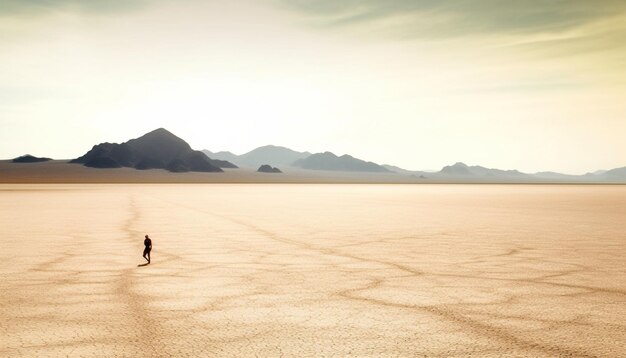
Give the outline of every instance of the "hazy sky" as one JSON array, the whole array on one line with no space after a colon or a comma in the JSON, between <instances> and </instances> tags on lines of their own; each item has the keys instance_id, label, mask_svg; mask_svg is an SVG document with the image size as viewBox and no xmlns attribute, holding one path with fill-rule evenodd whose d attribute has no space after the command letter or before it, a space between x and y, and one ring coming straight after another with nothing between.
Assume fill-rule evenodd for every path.
<instances>
[{"instance_id":1,"label":"hazy sky","mask_svg":"<svg viewBox=\"0 0 626 358\"><path fill-rule=\"evenodd\" d=\"M77 158L97 143L125 141L162 126L188 141L195 149L228 150L239 154L265 144L283 145L298 150L334 152L412 169L435 169L459 161L491 167L529 171L553 170L572 173L626 166L626 0L551 0L321 0L153 1L113 0L1 0L0 5L0 158L10 158L27 153L58 158Z\"/></svg>"}]
</instances>

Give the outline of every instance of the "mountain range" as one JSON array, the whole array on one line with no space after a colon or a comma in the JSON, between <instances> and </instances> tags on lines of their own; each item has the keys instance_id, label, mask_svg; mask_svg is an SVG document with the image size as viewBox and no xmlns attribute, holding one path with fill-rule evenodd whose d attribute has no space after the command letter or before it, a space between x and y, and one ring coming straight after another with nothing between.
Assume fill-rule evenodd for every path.
<instances>
[{"instance_id":1,"label":"mountain range","mask_svg":"<svg viewBox=\"0 0 626 358\"><path fill-rule=\"evenodd\" d=\"M142 170L151 169L163 169L173 172L222 172L224 168L235 170L240 167L245 171L251 169L262 172L286 172L299 173L319 171L318 177L349 177L367 181L373 175L384 175L386 181L394 181L393 177L402 178L402 182L440 182L461 183L465 182L542 183L626 183L626 166L608 170L600 170L582 175L572 175L553 172L524 173L517 170L505 170L489 168L458 162L433 172L408 170L388 164L379 164L357 158L346 154L338 156L330 152L314 153L297 151L284 147L272 145L263 146L241 155L226 151L217 152L193 150L187 142L163 128L159 128L142 136L123 143L99 143L81 157L69 161L89 167L100 168L115 168L128 167ZM51 160L47 158L40 158L27 155L13 159L13 163L34 163ZM327 172L345 173L335 175Z\"/></svg>"},{"instance_id":2,"label":"mountain range","mask_svg":"<svg viewBox=\"0 0 626 358\"><path fill-rule=\"evenodd\" d=\"M572 175L553 172L524 173L517 170L505 170L489 168L475 165L471 166L461 162L446 166L438 171L414 171L387 164L381 165L346 155L338 156L330 152L316 153L294 151L286 147L267 145L238 156L228 151L214 152L205 149L203 152L213 158L227 160L242 167L255 167L266 164L284 168L332 171L371 173L393 173L431 182L518 182L522 183L555 182L570 182L574 183L595 182L626 182L626 167L607 170L600 170L582 175Z\"/></svg>"},{"instance_id":3,"label":"mountain range","mask_svg":"<svg viewBox=\"0 0 626 358\"><path fill-rule=\"evenodd\" d=\"M255 149L242 155L236 155L228 151L214 152L205 149L202 152L208 156L216 159L227 160L242 167L253 168L263 165L269 165L281 168L297 168L313 170L339 171L356 172L390 172L387 168L377 164L369 162L347 155L338 156L330 152L318 153L313 154L309 152L300 152L284 147L271 145L267 145Z\"/></svg>"}]
</instances>

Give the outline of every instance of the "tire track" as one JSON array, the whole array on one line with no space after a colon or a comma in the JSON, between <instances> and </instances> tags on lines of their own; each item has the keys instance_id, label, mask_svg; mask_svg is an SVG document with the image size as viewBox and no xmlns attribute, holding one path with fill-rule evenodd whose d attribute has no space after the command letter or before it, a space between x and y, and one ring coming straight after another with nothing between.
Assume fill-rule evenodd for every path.
<instances>
[{"instance_id":1,"label":"tire track","mask_svg":"<svg viewBox=\"0 0 626 358\"><path fill-rule=\"evenodd\" d=\"M124 352L134 356L159 356L168 355L168 347L162 343L165 340L164 329L159 320L153 317L150 310L148 309L149 299L144 295L137 293L135 285L140 278L135 275L137 267L122 269L115 292L122 304L127 308L128 314L125 315L130 326L130 331L134 333L134 336L129 338L130 343L134 346L134 352ZM121 229L126 235L126 241L130 243L135 243L137 239L142 234L134 228L140 217L140 213L137 207L134 197L131 197L128 204L129 210L129 217L123 224Z\"/></svg>"}]
</instances>

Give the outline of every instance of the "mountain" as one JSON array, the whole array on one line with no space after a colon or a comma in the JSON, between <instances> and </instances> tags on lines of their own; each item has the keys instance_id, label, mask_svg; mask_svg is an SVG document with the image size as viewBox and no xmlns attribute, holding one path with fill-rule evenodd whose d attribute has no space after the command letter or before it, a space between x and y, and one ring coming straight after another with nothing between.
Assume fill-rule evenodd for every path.
<instances>
[{"instance_id":1,"label":"mountain","mask_svg":"<svg viewBox=\"0 0 626 358\"><path fill-rule=\"evenodd\" d=\"M282 173L282 171L276 167L273 167L269 165L262 165L258 168L257 172L268 173Z\"/></svg>"},{"instance_id":2,"label":"mountain","mask_svg":"<svg viewBox=\"0 0 626 358\"><path fill-rule=\"evenodd\" d=\"M423 171L419 171L407 170L397 166L386 164L382 164L381 166L392 172L393 172L404 175L419 177L428 177L433 172Z\"/></svg>"},{"instance_id":3,"label":"mountain","mask_svg":"<svg viewBox=\"0 0 626 358\"><path fill-rule=\"evenodd\" d=\"M310 156L310 152L298 152L285 147L280 146L266 145L253 150L240 156L236 162L239 163L243 166L256 167L264 164L268 164L274 166L290 166L297 160Z\"/></svg>"},{"instance_id":4,"label":"mountain","mask_svg":"<svg viewBox=\"0 0 626 358\"><path fill-rule=\"evenodd\" d=\"M507 179L517 179L532 178L531 175L514 170L507 170L493 169L480 166L469 166L462 162L458 162L453 165L444 167L435 175L440 176L463 177L479 177L487 179L496 179L500 178Z\"/></svg>"},{"instance_id":5,"label":"mountain","mask_svg":"<svg viewBox=\"0 0 626 358\"><path fill-rule=\"evenodd\" d=\"M453 165L443 167L438 174L457 176L469 176L473 175L473 174L467 165L461 162L458 162Z\"/></svg>"},{"instance_id":6,"label":"mountain","mask_svg":"<svg viewBox=\"0 0 626 358\"><path fill-rule=\"evenodd\" d=\"M330 152L312 154L305 158L297 160L292 165L298 167L305 169L319 170L340 171L376 172L390 172L389 170L382 166L375 163L361 160L348 155L344 155L339 157Z\"/></svg>"},{"instance_id":7,"label":"mountain","mask_svg":"<svg viewBox=\"0 0 626 358\"><path fill-rule=\"evenodd\" d=\"M601 174L598 174L599 177L601 177L606 180L611 181L616 181L621 182L626 181L626 167L620 167L622 168L617 168L609 170Z\"/></svg>"},{"instance_id":8,"label":"mountain","mask_svg":"<svg viewBox=\"0 0 626 358\"><path fill-rule=\"evenodd\" d=\"M192 149L185 141L163 128L159 128L140 137L121 144L113 143L103 143L96 145L84 155L71 161L71 163L79 163L89 167L102 168L108 168L131 167L137 169L165 169L172 172L186 172L190 171L205 172L221 172L220 167L203 153Z\"/></svg>"},{"instance_id":9,"label":"mountain","mask_svg":"<svg viewBox=\"0 0 626 358\"><path fill-rule=\"evenodd\" d=\"M237 161L238 156L228 151L222 151L214 153L206 149L202 150L202 152L214 161L228 162L232 166L230 167L226 166L221 168L232 168L232 167L236 168L238 167L234 164L231 163L236 163Z\"/></svg>"},{"instance_id":10,"label":"mountain","mask_svg":"<svg viewBox=\"0 0 626 358\"><path fill-rule=\"evenodd\" d=\"M212 158L229 161L243 167L256 168L265 164L282 167L287 166L291 166L296 160L308 157L312 153L306 152L298 152L285 147L271 145L267 145L255 149L242 155L236 155L227 151L215 152L215 153L205 149L203 153Z\"/></svg>"},{"instance_id":11,"label":"mountain","mask_svg":"<svg viewBox=\"0 0 626 358\"><path fill-rule=\"evenodd\" d=\"M258 172L274 171L278 167L298 167L304 169L333 171L394 173L402 177L410 177L431 182L456 182L548 183L617 183L626 182L626 167L609 170L600 170L582 175L572 175L546 171L532 174L521 172L517 170L503 170L474 165L470 166L461 162L446 166L437 172L413 171L390 165L380 165L346 155L338 156L330 152L312 154L308 152L299 152L282 146L266 145L241 155L226 151L214 152L205 149L201 152L192 150L186 142L164 129L160 128L143 136L121 144L111 143L104 143L94 146L88 153L72 161L92 167L105 168L132 167L138 169L146 169L161 168L176 172L193 171L222 171L221 168L237 168L237 165L251 169L256 167ZM15 162L34 160L31 155L22 159L16 157Z\"/></svg>"},{"instance_id":12,"label":"mountain","mask_svg":"<svg viewBox=\"0 0 626 358\"><path fill-rule=\"evenodd\" d=\"M29 154L27 154L13 159L12 162L15 163L30 163L43 162L53 160L50 158L40 157L36 157Z\"/></svg>"}]
</instances>

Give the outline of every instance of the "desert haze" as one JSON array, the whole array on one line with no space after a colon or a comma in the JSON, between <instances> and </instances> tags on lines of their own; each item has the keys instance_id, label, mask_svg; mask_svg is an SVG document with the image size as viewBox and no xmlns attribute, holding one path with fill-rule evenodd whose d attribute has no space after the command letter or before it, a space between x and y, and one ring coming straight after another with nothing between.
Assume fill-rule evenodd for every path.
<instances>
[{"instance_id":1,"label":"desert haze","mask_svg":"<svg viewBox=\"0 0 626 358\"><path fill-rule=\"evenodd\" d=\"M9 356L287 356L447 356L618 357L626 355L626 277L624 221L626 214L626 186L448 185L307 185L272 184L32 185L0 185L0 356ZM151 235L154 246L151 265L140 267L143 234Z\"/></svg>"}]
</instances>

